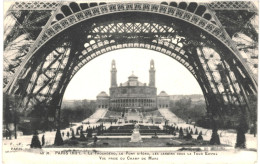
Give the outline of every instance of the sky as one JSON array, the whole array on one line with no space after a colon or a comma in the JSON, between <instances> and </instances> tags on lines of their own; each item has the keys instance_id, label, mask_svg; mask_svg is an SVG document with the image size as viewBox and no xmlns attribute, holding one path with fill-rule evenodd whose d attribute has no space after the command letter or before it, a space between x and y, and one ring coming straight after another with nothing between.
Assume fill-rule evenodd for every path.
<instances>
[{"instance_id":1,"label":"sky","mask_svg":"<svg viewBox=\"0 0 260 164\"><path fill-rule=\"evenodd\" d=\"M151 50L136 48L127 48L113 51L106 53L94 59L81 68L72 79L69 84L65 92L63 100L69 100L96 99L96 97L102 90L109 94L110 81L110 77L111 63L113 59L116 61L117 75L117 84L123 83L127 81L129 76L134 72L140 82L149 84L149 74L150 60L153 59L155 64L156 74L156 79L157 95L162 91L166 91L169 95L190 94L203 94L198 83L191 73L181 64L179 62L164 54Z\"/></svg>"}]
</instances>

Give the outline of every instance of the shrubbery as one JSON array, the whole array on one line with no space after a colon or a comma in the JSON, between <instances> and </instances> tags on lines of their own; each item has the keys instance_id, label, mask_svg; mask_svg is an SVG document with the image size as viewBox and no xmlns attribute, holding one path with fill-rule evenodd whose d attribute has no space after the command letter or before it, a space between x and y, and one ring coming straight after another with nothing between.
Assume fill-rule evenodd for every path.
<instances>
[{"instance_id":1,"label":"shrubbery","mask_svg":"<svg viewBox=\"0 0 260 164\"><path fill-rule=\"evenodd\" d=\"M190 116L190 118L192 121L196 121L200 119L202 115L203 117L206 113L205 102L197 103L192 102L190 98L182 98L182 99L175 101L171 101L170 106L170 110L180 118L186 121L187 121Z\"/></svg>"},{"instance_id":2,"label":"shrubbery","mask_svg":"<svg viewBox=\"0 0 260 164\"><path fill-rule=\"evenodd\" d=\"M201 132L197 138L197 140L203 140L203 139Z\"/></svg>"},{"instance_id":3,"label":"shrubbery","mask_svg":"<svg viewBox=\"0 0 260 164\"><path fill-rule=\"evenodd\" d=\"M96 106L95 101L90 101L90 102L86 100L81 100L83 101L78 100L80 101L75 101L74 103L70 105L66 104L66 101L64 102L61 110L61 128L64 128L69 126L69 123L74 122L80 122L85 119L89 117L95 112L96 108Z\"/></svg>"},{"instance_id":4,"label":"shrubbery","mask_svg":"<svg viewBox=\"0 0 260 164\"><path fill-rule=\"evenodd\" d=\"M191 134L190 133L186 133L188 134L184 137L186 140L191 140L192 138Z\"/></svg>"}]
</instances>

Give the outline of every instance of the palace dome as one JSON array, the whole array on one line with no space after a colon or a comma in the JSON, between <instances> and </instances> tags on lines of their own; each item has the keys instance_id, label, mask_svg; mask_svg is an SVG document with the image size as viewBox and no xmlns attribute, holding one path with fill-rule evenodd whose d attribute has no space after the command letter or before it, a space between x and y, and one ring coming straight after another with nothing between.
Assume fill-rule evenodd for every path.
<instances>
[{"instance_id":1,"label":"palace dome","mask_svg":"<svg viewBox=\"0 0 260 164\"><path fill-rule=\"evenodd\" d=\"M161 91L159 95L158 96L162 97L166 96L170 96L164 91Z\"/></svg>"},{"instance_id":2,"label":"palace dome","mask_svg":"<svg viewBox=\"0 0 260 164\"><path fill-rule=\"evenodd\" d=\"M103 91L96 96L98 97L108 97L108 94L104 91Z\"/></svg>"}]
</instances>

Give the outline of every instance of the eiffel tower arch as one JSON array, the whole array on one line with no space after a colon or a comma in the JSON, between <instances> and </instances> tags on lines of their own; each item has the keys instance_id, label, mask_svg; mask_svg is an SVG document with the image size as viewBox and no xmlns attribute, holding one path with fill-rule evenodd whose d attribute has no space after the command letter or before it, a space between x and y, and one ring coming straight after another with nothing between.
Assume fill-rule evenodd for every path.
<instances>
[{"instance_id":1,"label":"eiffel tower arch","mask_svg":"<svg viewBox=\"0 0 260 164\"><path fill-rule=\"evenodd\" d=\"M86 64L97 57L111 51L126 48L142 48L160 52L176 60L189 70L198 82L204 95L208 114L213 123L220 120L226 120L231 115L236 117L238 125L243 119L250 123L250 104L249 97L257 95L257 70L258 34L252 21L258 15L258 11L254 4L249 1L236 1L203 3L193 2L158 2L150 3L146 2L90 3L68 2L15 2L9 9L5 16L5 22L10 30L5 29L4 53L4 93L18 95L22 97L20 104L21 109L27 113L31 111L35 105L43 105L47 113L58 118L63 96L67 86L75 74ZM247 43L240 40L246 36Z\"/></svg>"}]
</instances>

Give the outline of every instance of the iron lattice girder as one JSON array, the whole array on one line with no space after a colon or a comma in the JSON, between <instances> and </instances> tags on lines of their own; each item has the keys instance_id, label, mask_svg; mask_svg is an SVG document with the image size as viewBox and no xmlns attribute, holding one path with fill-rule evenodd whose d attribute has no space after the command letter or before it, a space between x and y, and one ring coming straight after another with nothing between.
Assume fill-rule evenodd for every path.
<instances>
[{"instance_id":1,"label":"iron lattice girder","mask_svg":"<svg viewBox=\"0 0 260 164\"><path fill-rule=\"evenodd\" d=\"M44 2L39 1L29 2L20 2L18 1L14 3L14 4L8 9L12 11L19 10L57 10L58 5L60 4L54 1L52 2L50 1L46 2L42 1Z\"/></svg>"},{"instance_id":2,"label":"iron lattice girder","mask_svg":"<svg viewBox=\"0 0 260 164\"><path fill-rule=\"evenodd\" d=\"M23 84L24 89L21 90L20 85L16 86L16 87L13 92L23 95L26 99L25 104L28 104L31 98L34 98L37 102L41 102L41 103L50 99L50 90L58 79L54 79L59 73L62 74L62 70L64 66L62 62L66 56L64 53L65 51L62 52L58 55L52 60L46 60L46 55L49 56L53 56L53 54L49 54L49 53L46 48L45 52L40 52L39 57L34 58L33 63L24 68L26 69L24 70L29 70L24 72L23 77L27 79L26 80L20 79L18 80L26 81L28 82L24 83ZM53 52L57 52L57 49L61 49L58 46ZM65 49L69 47L66 45L63 45L64 50ZM40 93L43 89L44 93ZM47 100L42 100L45 99Z\"/></svg>"},{"instance_id":3,"label":"iron lattice girder","mask_svg":"<svg viewBox=\"0 0 260 164\"><path fill-rule=\"evenodd\" d=\"M214 1L209 3L209 7L214 10L245 10L256 11L256 12L258 11L254 4L252 2L248 1Z\"/></svg>"},{"instance_id":4,"label":"iron lattice girder","mask_svg":"<svg viewBox=\"0 0 260 164\"><path fill-rule=\"evenodd\" d=\"M148 34L150 35L154 33L155 34L160 35L171 34L175 31L173 27L165 25L161 25L157 23L145 22L134 23L132 22L127 22L127 20L123 22L116 22L104 25L102 24L104 23L98 24L94 24L92 28L91 29L90 34L98 34L107 35L116 33L121 34L119 33L126 34Z\"/></svg>"},{"instance_id":5,"label":"iron lattice girder","mask_svg":"<svg viewBox=\"0 0 260 164\"><path fill-rule=\"evenodd\" d=\"M18 11L11 11L7 12L4 22L4 53L8 55L4 55L4 86L8 83L9 79L18 71L21 65L26 58L30 49L33 44L41 31L42 31L43 27L51 16L51 11L42 11L20 10Z\"/></svg>"},{"instance_id":6,"label":"iron lattice girder","mask_svg":"<svg viewBox=\"0 0 260 164\"><path fill-rule=\"evenodd\" d=\"M176 35L178 35L178 34L174 28L168 25L160 25L156 23L147 22L137 23L121 22L118 22L114 23L105 23L108 25L103 25L103 23L99 24L95 23L86 33L88 39L93 39L97 41L102 40L123 40L127 39L130 40L130 39L134 41L140 39L144 40L151 41L155 39L160 40L169 40L176 39ZM182 39L180 36L178 39ZM177 42L180 40L176 40Z\"/></svg>"},{"instance_id":7,"label":"iron lattice girder","mask_svg":"<svg viewBox=\"0 0 260 164\"><path fill-rule=\"evenodd\" d=\"M208 4L211 9L216 10L246 10L257 11L257 8L249 1L213 1L215 2L211 2ZM43 2L39 1L31 2L21 2L17 1L19 2L15 2L15 4L11 6L9 10L56 10L58 6L58 3L54 1ZM176 1L172 1L170 4L174 2L175 2L177 6L178 2Z\"/></svg>"},{"instance_id":8,"label":"iron lattice girder","mask_svg":"<svg viewBox=\"0 0 260 164\"><path fill-rule=\"evenodd\" d=\"M5 41L4 39L4 44L5 46L13 40L15 39L22 34L28 34L30 38L30 39L35 40L38 36L39 34L42 30L42 26L44 26L50 17L51 15L50 11L10 11L6 17L6 18L11 17L14 19L9 20L10 22L15 21L15 24L10 23L11 27L7 25L5 28L5 31L9 31L10 28L11 30L8 35L6 34L4 35L7 35ZM19 14L16 13L18 12Z\"/></svg>"}]
</instances>

